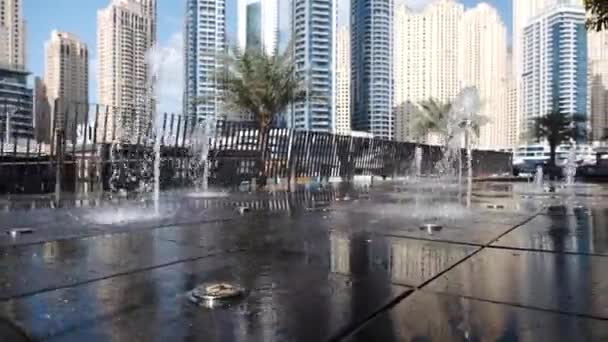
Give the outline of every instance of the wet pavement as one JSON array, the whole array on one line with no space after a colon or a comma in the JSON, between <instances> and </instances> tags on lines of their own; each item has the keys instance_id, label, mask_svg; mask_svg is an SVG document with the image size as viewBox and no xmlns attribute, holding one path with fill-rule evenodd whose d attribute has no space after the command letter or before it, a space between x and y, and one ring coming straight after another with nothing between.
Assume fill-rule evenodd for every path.
<instances>
[{"instance_id":1,"label":"wet pavement","mask_svg":"<svg viewBox=\"0 0 608 342\"><path fill-rule=\"evenodd\" d=\"M462 199L449 192L397 191L391 186L379 185L370 190L334 190L260 195L238 194L226 198L204 199L174 193L163 197L158 215L151 202L138 200L104 201L68 201L53 209L43 199L15 201L0 211L0 341L19 341L22 337L8 325L15 324L35 341L480 341L608 341L608 206L604 188L597 186L591 191L566 191L552 195L523 193L512 185L489 185L476 189L470 209L461 206ZM210 282L230 282L246 288L243 297L212 309L193 305L186 294L197 285ZM33 227L34 233L14 236L6 234L11 228ZM442 228L431 233L419 228L428 222ZM252 210L241 215L237 210L244 205Z\"/></svg>"}]
</instances>

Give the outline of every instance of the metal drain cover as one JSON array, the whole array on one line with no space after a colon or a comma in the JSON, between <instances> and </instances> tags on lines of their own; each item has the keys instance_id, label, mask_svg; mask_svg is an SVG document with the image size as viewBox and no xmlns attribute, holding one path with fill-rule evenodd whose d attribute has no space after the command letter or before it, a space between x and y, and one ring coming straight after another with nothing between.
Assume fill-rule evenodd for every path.
<instances>
[{"instance_id":1,"label":"metal drain cover","mask_svg":"<svg viewBox=\"0 0 608 342\"><path fill-rule=\"evenodd\" d=\"M193 289L189 294L189 298L193 303L210 308L216 307L226 303L233 299L240 298L244 293L244 289L240 286L228 283L215 283L213 284L202 284Z\"/></svg>"},{"instance_id":2,"label":"metal drain cover","mask_svg":"<svg viewBox=\"0 0 608 342\"><path fill-rule=\"evenodd\" d=\"M34 232L34 230L30 228L13 228L15 229L11 229L6 233L12 237L16 237L20 235L29 234L33 234Z\"/></svg>"}]
</instances>

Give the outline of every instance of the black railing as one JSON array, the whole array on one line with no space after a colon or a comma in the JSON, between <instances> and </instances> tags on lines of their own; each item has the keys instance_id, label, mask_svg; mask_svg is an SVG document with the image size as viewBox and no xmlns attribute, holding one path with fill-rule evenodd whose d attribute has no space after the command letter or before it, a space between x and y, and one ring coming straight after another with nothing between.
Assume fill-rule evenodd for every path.
<instances>
[{"instance_id":1,"label":"black railing","mask_svg":"<svg viewBox=\"0 0 608 342\"><path fill-rule=\"evenodd\" d=\"M62 111L56 103L52 122L47 123L49 133L43 138L34 139L8 135L0 137L0 193L34 193L55 191L77 191L81 189L112 189L112 181L123 187L136 187L152 178L153 148L157 134L160 134L161 182L162 187L189 186L201 176L202 164L193 143L193 134L200 131L201 122L193 118L172 114L163 114L158 121L145 112L99 105L72 105ZM358 175L393 176L413 174L416 146L422 149L421 175L431 175L442 156L440 147L362 137L335 135L327 133L276 128L270 128L268 142L262 147L258 130L253 123L218 121L211 127L213 134L208 138L210 145L208 159L210 183L225 186L236 186L257 176L259 167L263 167L267 178L317 178L340 177L348 179ZM511 154L486 151L474 151L474 174L478 176L511 173ZM264 164L259 163L263 147L266 151ZM155 121L160 126L158 130L153 129Z\"/></svg>"}]
</instances>

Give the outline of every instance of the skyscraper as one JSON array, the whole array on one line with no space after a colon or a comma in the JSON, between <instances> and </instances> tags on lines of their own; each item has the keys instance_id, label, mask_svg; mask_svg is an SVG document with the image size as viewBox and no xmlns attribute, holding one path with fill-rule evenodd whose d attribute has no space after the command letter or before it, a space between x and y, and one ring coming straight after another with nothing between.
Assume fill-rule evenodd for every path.
<instances>
[{"instance_id":1,"label":"skyscraper","mask_svg":"<svg viewBox=\"0 0 608 342\"><path fill-rule=\"evenodd\" d=\"M242 48L263 48L268 54L273 54L278 47L279 41L279 15L278 0L239 0L238 7L238 34L239 46Z\"/></svg>"},{"instance_id":2,"label":"skyscraper","mask_svg":"<svg viewBox=\"0 0 608 342\"><path fill-rule=\"evenodd\" d=\"M51 143L51 136L52 122L50 108L46 91L46 87L42 78L38 77L35 77L34 82L33 108L35 125L35 130L34 134L37 142Z\"/></svg>"},{"instance_id":3,"label":"skyscraper","mask_svg":"<svg viewBox=\"0 0 608 342\"><path fill-rule=\"evenodd\" d=\"M138 137L136 136L145 132L151 121L153 102L153 87L151 78L149 74L148 53L156 41L156 0L113 0L108 7L98 11L98 25L97 29L99 62L99 79L98 90L100 103L111 107L107 120L107 124L99 125L99 129L106 133L105 137L98 135L102 139Z\"/></svg>"},{"instance_id":4,"label":"skyscraper","mask_svg":"<svg viewBox=\"0 0 608 342\"><path fill-rule=\"evenodd\" d=\"M517 113L517 135L522 136L521 128L523 124L523 109L522 94L523 80L522 76L523 72L523 45L524 29L529 23L531 19L541 14L546 8L554 5L559 0L513 0L513 41L512 46L513 52L513 66L514 80L516 88L516 97L517 103L516 107Z\"/></svg>"},{"instance_id":5,"label":"skyscraper","mask_svg":"<svg viewBox=\"0 0 608 342\"><path fill-rule=\"evenodd\" d=\"M348 26L343 26L338 29L337 36L337 54L336 77L336 133L346 135L350 134L351 130L351 117L350 76L350 30Z\"/></svg>"},{"instance_id":6,"label":"skyscraper","mask_svg":"<svg viewBox=\"0 0 608 342\"><path fill-rule=\"evenodd\" d=\"M507 86L506 72L507 54L507 30L496 9L485 3L481 3L465 12L460 23L459 62L459 78L461 87L476 86L482 101L482 106L480 114L488 118L489 122L480 128L478 145L484 147L507 147L508 125L506 112Z\"/></svg>"},{"instance_id":7,"label":"skyscraper","mask_svg":"<svg viewBox=\"0 0 608 342\"><path fill-rule=\"evenodd\" d=\"M23 5L22 0L0 0L0 48L0 64L11 65L14 67L24 68L26 64L25 49L25 23L23 17Z\"/></svg>"},{"instance_id":8,"label":"skyscraper","mask_svg":"<svg viewBox=\"0 0 608 342\"><path fill-rule=\"evenodd\" d=\"M412 122L412 115L417 109L420 102L432 98L444 102L452 101L459 91L460 87L458 68L460 34L459 33L460 21L464 12L464 6L452 0L439 0L429 5L421 12L414 11L403 5L397 6L395 14L394 55L394 109L396 126L395 131L397 140L402 141L412 140L414 136L411 130Z\"/></svg>"},{"instance_id":9,"label":"skyscraper","mask_svg":"<svg viewBox=\"0 0 608 342\"><path fill-rule=\"evenodd\" d=\"M516 147L519 142L518 130L517 125L518 121L517 116L518 116L517 105L517 91L513 69L514 68L512 60L513 58L512 50L509 50L507 57L506 90L506 136L507 142L506 147Z\"/></svg>"},{"instance_id":10,"label":"skyscraper","mask_svg":"<svg viewBox=\"0 0 608 342\"><path fill-rule=\"evenodd\" d=\"M20 67L8 67L0 65L0 140L7 142L15 139L34 138L33 125L33 116L32 112L33 104L33 93L27 84L27 78L29 74Z\"/></svg>"},{"instance_id":11,"label":"skyscraper","mask_svg":"<svg viewBox=\"0 0 608 342\"><path fill-rule=\"evenodd\" d=\"M222 57L226 51L226 7L225 0L187 0L185 38L185 61L186 65L185 90L185 97L184 101L186 112L189 116L198 120L214 119L222 116L221 91L217 75L222 65Z\"/></svg>"},{"instance_id":12,"label":"skyscraper","mask_svg":"<svg viewBox=\"0 0 608 342\"><path fill-rule=\"evenodd\" d=\"M352 68L351 72L353 129L368 132L379 138L394 139L394 122L392 109L393 103L393 26L394 4L393 0L351 0L351 58Z\"/></svg>"},{"instance_id":13,"label":"skyscraper","mask_svg":"<svg viewBox=\"0 0 608 342\"><path fill-rule=\"evenodd\" d=\"M529 23L531 19L541 14L547 8L552 6L557 3L558 0L513 0L513 57L514 71L515 75L521 76L522 72L523 54L523 43L524 29Z\"/></svg>"},{"instance_id":14,"label":"skyscraper","mask_svg":"<svg viewBox=\"0 0 608 342\"><path fill-rule=\"evenodd\" d=\"M608 136L608 31L598 32L588 32L589 54L590 94L591 100L590 113L591 135L591 140L596 141L605 140Z\"/></svg>"},{"instance_id":15,"label":"skyscraper","mask_svg":"<svg viewBox=\"0 0 608 342\"><path fill-rule=\"evenodd\" d=\"M305 100L294 104L291 113L290 126L296 129L312 130L316 131L333 132L335 128L335 104L336 84L335 80L336 48L335 42L337 7L336 0L293 0L292 7L292 20L294 59L296 66L296 74L304 83L307 87L308 92Z\"/></svg>"},{"instance_id":16,"label":"skyscraper","mask_svg":"<svg viewBox=\"0 0 608 342\"><path fill-rule=\"evenodd\" d=\"M66 137L71 138L75 130L75 126L84 122L85 118L84 111L88 102L88 49L86 44L81 41L73 34L62 32L52 31L50 39L45 43L45 73L44 80L47 98L50 108L50 114L59 114L55 121L56 127L64 127L66 131ZM58 108L54 108L57 99Z\"/></svg>"},{"instance_id":17,"label":"skyscraper","mask_svg":"<svg viewBox=\"0 0 608 342\"><path fill-rule=\"evenodd\" d=\"M530 136L531 119L555 110L571 115L588 113L588 89L587 32L585 28L585 9L581 6L575 5L559 4L549 9L542 14L536 17L524 28L523 61L522 113L520 125L521 132L525 136Z\"/></svg>"},{"instance_id":18,"label":"skyscraper","mask_svg":"<svg viewBox=\"0 0 608 342\"><path fill-rule=\"evenodd\" d=\"M512 58L514 79L516 88L517 112L517 136L521 137L524 133L519 130L524 126L523 102L523 68L524 58L523 54L524 46L524 28L536 17L542 14L552 7L558 4L571 5L583 5L583 0L513 0L513 29L512 46L513 60Z\"/></svg>"}]
</instances>

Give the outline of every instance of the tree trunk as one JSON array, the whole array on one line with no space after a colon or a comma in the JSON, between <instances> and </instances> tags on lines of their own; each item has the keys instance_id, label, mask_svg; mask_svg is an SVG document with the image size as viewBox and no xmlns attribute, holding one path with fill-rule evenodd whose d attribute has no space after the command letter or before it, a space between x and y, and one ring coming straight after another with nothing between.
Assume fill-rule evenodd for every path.
<instances>
[{"instance_id":1,"label":"tree trunk","mask_svg":"<svg viewBox=\"0 0 608 342\"><path fill-rule=\"evenodd\" d=\"M257 163L256 170L257 168L257 174L256 185L261 187L265 187L267 183L266 166L266 160L268 153L269 127L269 125L262 123L259 129L259 139L258 141L260 153Z\"/></svg>"},{"instance_id":2,"label":"tree trunk","mask_svg":"<svg viewBox=\"0 0 608 342\"><path fill-rule=\"evenodd\" d=\"M556 152L557 144L551 143L550 144L550 157L548 175L549 173L549 179L552 179L557 178L556 173Z\"/></svg>"},{"instance_id":3,"label":"tree trunk","mask_svg":"<svg viewBox=\"0 0 608 342\"><path fill-rule=\"evenodd\" d=\"M555 167L556 165L556 148L557 148L556 144L550 143L550 165L551 167Z\"/></svg>"}]
</instances>

